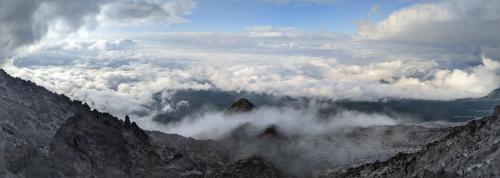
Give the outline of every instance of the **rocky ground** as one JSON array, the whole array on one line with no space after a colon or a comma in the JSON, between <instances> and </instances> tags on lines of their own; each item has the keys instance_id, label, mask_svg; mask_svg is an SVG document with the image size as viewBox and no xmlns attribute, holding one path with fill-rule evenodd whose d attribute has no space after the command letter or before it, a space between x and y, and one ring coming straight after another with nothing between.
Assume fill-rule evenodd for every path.
<instances>
[{"instance_id":1,"label":"rocky ground","mask_svg":"<svg viewBox=\"0 0 500 178\"><path fill-rule=\"evenodd\" d=\"M351 168L344 172L327 172L321 177L500 177L500 171L500 106L496 106L494 113L490 116L479 120L472 121L465 125L452 128L449 134L443 138L426 145L424 149L415 153L401 153L386 161L368 164L355 168Z\"/></svg>"}]
</instances>

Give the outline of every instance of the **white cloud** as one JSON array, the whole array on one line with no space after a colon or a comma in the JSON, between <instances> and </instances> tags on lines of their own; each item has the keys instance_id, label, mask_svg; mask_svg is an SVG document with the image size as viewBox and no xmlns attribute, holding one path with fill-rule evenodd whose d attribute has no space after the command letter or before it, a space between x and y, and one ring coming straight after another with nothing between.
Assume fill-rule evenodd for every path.
<instances>
[{"instance_id":1,"label":"white cloud","mask_svg":"<svg viewBox=\"0 0 500 178\"><path fill-rule=\"evenodd\" d=\"M420 3L394 12L390 15L386 19L375 24L367 23L362 23L359 28L359 34L367 39L397 42L404 42L430 44L463 45L498 45L500 42L500 37L497 32L500 31L500 2L496 0L440 0Z\"/></svg>"},{"instance_id":2,"label":"white cloud","mask_svg":"<svg viewBox=\"0 0 500 178\"><path fill-rule=\"evenodd\" d=\"M175 123L171 123L167 125L156 125L158 124L146 125L151 129L156 130L160 130L167 133L176 133L185 136L200 139L220 139L228 135L232 131L244 124L250 124L255 127L257 131L261 131L272 125L278 126L280 131L287 135L325 135L343 128L364 127L387 125L394 125L409 120L401 119L395 119L384 115L374 114L365 114L356 112L344 111L330 118L318 118L315 113L315 108L303 108L299 109L289 108L260 108L253 112L231 115L224 114L224 112L211 112L186 118L181 121Z\"/></svg>"},{"instance_id":3,"label":"white cloud","mask_svg":"<svg viewBox=\"0 0 500 178\"><path fill-rule=\"evenodd\" d=\"M199 47L182 46L175 43L159 43L166 48L151 46L144 46L136 40L120 39L109 41L101 40L67 41L41 47L16 58L4 67L12 75L31 80L52 90L90 103L92 107L121 116L132 113L147 113L154 115L146 106L151 103L153 94L170 90L191 89L202 90L216 88L228 91L244 90L249 91L274 93L280 95L322 97L338 99L370 100L391 97L401 98L434 99L444 100L468 97L481 97L500 86L500 62L484 57L482 63L473 67L445 69L438 62L426 60L415 60L401 56L390 56L379 62L367 62L360 64L348 64L335 57L316 56L312 53L288 53L288 47L278 48L285 52L271 50L265 53L256 54L262 47L250 42L241 46L246 49L229 48L220 41L220 47L208 49L203 48L204 44ZM363 54L363 48L348 51L354 55ZM199 36L186 35L184 43L194 37L194 43ZM237 34L235 37L246 39L255 39L255 37L245 37ZM382 79L389 81L389 84L378 83ZM321 43L308 43L304 46L316 45ZM219 42L209 42L214 45ZM168 45L179 47L174 48Z\"/></svg>"},{"instance_id":4,"label":"white cloud","mask_svg":"<svg viewBox=\"0 0 500 178\"><path fill-rule=\"evenodd\" d=\"M83 1L67 1L63 0L45 1L19 0L2 0L0 3L0 37L0 44L2 48L0 52L4 55L10 52L20 46L32 44L43 38L47 33L55 31L65 33L75 31L84 26L92 24L93 17L99 12L99 8L101 1L97 0Z\"/></svg>"},{"instance_id":5,"label":"white cloud","mask_svg":"<svg viewBox=\"0 0 500 178\"><path fill-rule=\"evenodd\" d=\"M16 55L12 53L20 47L32 45L47 37L51 38L46 41L55 41L60 40L68 35L79 31L83 29L92 30L100 23L106 20L114 22L120 22L132 24L139 23L157 23L166 24L181 23L189 21L183 17L187 15L197 6L195 0L161 0L157 1L137 0L119 1L115 0L40 0L0 0L0 47L0 58ZM95 20L98 15L100 20Z\"/></svg>"}]
</instances>

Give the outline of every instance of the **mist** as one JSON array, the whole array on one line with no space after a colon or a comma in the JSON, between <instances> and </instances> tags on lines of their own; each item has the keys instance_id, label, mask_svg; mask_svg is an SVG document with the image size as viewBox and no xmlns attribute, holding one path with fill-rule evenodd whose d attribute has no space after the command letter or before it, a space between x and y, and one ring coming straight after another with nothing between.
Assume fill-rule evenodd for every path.
<instances>
[{"instance_id":1,"label":"mist","mask_svg":"<svg viewBox=\"0 0 500 178\"><path fill-rule=\"evenodd\" d=\"M264 107L248 113L229 114L222 111L214 112L209 112L197 115L192 115L177 122L169 124L160 129L168 133L176 133L181 135L198 139L221 139L235 129L244 124L249 124L255 127L259 130L263 130L268 127L273 125L278 126L283 133L289 135L322 135L341 128L358 127L366 127L378 125L395 125L409 119L403 118L394 118L381 114L367 114L351 111L344 111L327 118L322 118L318 117L316 109L310 107L306 108L278 107Z\"/></svg>"},{"instance_id":2,"label":"mist","mask_svg":"<svg viewBox=\"0 0 500 178\"><path fill-rule=\"evenodd\" d=\"M280 168L300 177L308 177L321 168L333 168L340 169L347 165L368 161L383 160L400 151L414 151L409 149L420 143L430 130L419 128L418 132L423 132L418 136L411 135L418 131L412 126L399 130L397 125L413 123L415 119L408 117L395 118L382 114L370 114L346 110L342 110L328 116L322 116L318 114L318 106L300 107L276 107L264 106L250 112L238 113L228 113L224 111L209 111L187 116L179 121L166 124L161 124L153 121L149 123L143 122L139 124L146 129L157 130L167 133L173 133L196 139L207 140L216 140L222 142L224 146L231 147L233 158L238 159L256 156L261 156L277 164Z\"/></svg>"}]
</instances>

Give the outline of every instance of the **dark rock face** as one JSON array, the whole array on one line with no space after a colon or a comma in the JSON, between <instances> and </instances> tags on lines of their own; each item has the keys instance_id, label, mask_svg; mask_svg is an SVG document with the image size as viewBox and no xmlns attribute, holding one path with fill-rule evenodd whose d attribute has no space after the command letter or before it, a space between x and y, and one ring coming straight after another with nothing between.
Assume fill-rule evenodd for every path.
<instances>
[{"instance_id":1,"label":"dark rock face","mask_svg":"<svg viewBox=\"0 0 500 178\"><path fill-rule=\"evenodd\" d=\"M251 111L255 109L255 105L249 101L249 100L245 98L241 98L230 106L227 110L228 113L243 112L247 112Z\"/></svg>"},{"instance_id":2,"label":"dark rock face","mask_svg":"<svg viewBox=\"0 0 500 178\"><path fill-rule=\"evenodd\" d=\"M31 82L12 77L0 68L0 156L2 155L0 162L0 177L13 177L19 175L23 175L27 177L51 177L45 174L50 168L47 163L48 161L48 148L51 139L66 119L83 110L89 110L88 106L79 101L72 101L66 96L53 93Z\"/></svg>"},{"instance_id":3,"label":"dark rock face","mask_svg":"<svg viewBox=\"0 0 500 178\"><path fill-rule=\"evenodd\" d=\"M57 133L52 141L50 148L50 155L55 168L63 173L62 177L80 177L84 176L93 177L157 177L152 170L157 169L167 172L167 170L154 165L161 165L162 161L151 144L148 137L145 132L134 123L130 124L126 124L115 118L109 115L96 112L89 112L76 115L68 120Z\"/></svg>"},{"instance_id":4,"label":"dark rock face","mask_svg":"<svg viewBox=\"0 0 500 178\"><path fill-rule=\"evenodd\" d=\"M277 127L278 126L272 125L270 126L265 129L264 130L259 136L260 137L269 137L276 138L282 136L282 135L279 131Z\"/></svg>"},{"instance_id":5,"label":"dark rock face","mask_svg":"<svg viewBox=\"0 0 500 178\"><path fill-rule=\"evenodd\" d=\"M241 175L240 177L250 178L259 177L288 177L290 176L285 176L277 170L278 170L272 163L267 161L260 157L250 157L250 158L239 160L233 163L227 168L222 171L222 173L218 174L217 177L233 177L236 175Z\"/></svg>"},{"instance_id":6,"label":"dark rock face","mask_svg":"<svg viewBox=\"0 0 500 178\"><path fill-rule=\"evenodd\" d=\"M200 141L175 135L156 132L145 132L127 117L122 121L108 114L90 110L88 106L79 101L73 101L63 95L57 95L31 82L12 77L0 69L0 177L17 178L31 178L104 177L108 178L164 177L284 177L281 170L261 158L245 158L237 159L229 158L227 147L222 147L217 141Z\"/></svg>"},{"instance_id":7,"label":"dark rock face","mask_svg":"<svg viewBox=\"0 0 500 178\"><path fill-rule=\"evenodd\" d=\"M401 153L386 161L382 162L377 162L350 169L343 173L335 173L325 174L324 177L500 177L500 139L500 106L496 106L494 114L479 120L473 120L466 125L453 128L451 132L444 138L426 145L422 151L410 154Z\"/></svg>"},{"instance_id":8,"label":"dark rock face","mask_svg":"<svg viewBox=\"0 0 500 178\"><path fill-rule=\"evenodd\" d=\"M50 155L54 168L60 172L51 177L107 177L111 178L134 177L233 177L283 177L281 171L268 162L259 157L235 160L231 160L226 154L227 150L214 141L198 141L178 136L154 132L150 132L151 138L133 122L123 122L107 114L100 113L95 111L79 114L69 119L56 134L51 144Z\"/></svg>"}]
</instances>

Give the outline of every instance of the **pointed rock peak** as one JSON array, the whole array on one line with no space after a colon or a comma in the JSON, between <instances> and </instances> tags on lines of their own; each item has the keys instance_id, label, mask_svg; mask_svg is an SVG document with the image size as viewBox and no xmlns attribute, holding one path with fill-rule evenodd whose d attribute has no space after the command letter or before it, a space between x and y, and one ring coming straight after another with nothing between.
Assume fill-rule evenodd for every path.
<instances>
[{"instance_id":1,"label":"pointed rock peak","mask_svg":"<svg viewBox=\"0 0 500 178\"><path fill-rule=\"evenodd\" d=\"M227 110L229 112L248 112L253 110L254 108L255 110L255 105L249 101L249 100L245 98L241 98L231 105Z\"/></svg>"},{"instance_id":2,"label":"pointed rock peak","mask_svg":"<svg viewBox=\"0 0 500 178\"><path fill-rule=\"evenodd\" d=\"M277 126L273 124L274 125L271 125L265 129L263 130L261 134L259 134L259 137L277 138L282 136L282 135L279 130Z\"/></svg>"},{"instance_id":3,"label":"pointed rock peak","mask_svg":"<svg viewBox=\"0 0 500 178\"><path fill-rule=\"evenodd\" d=\"M131 125L130 119L128 115L125 116L124 126L127 127Z\"/></svg>"}]
</instances>

